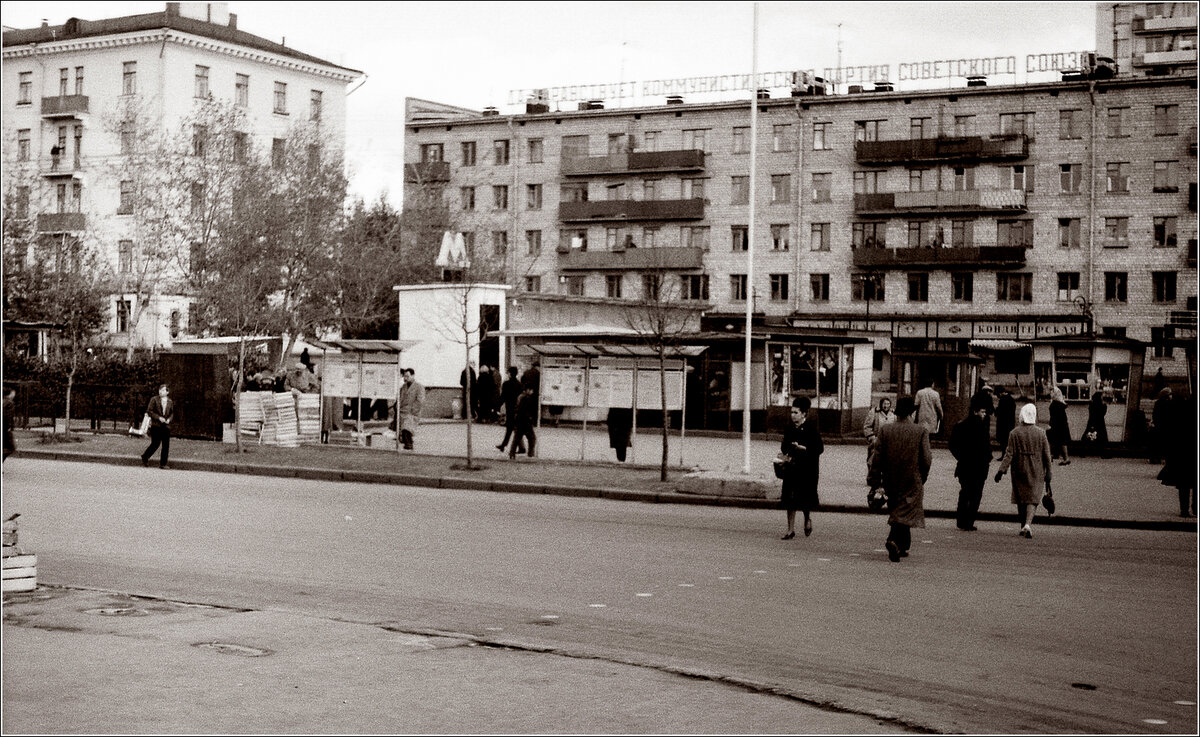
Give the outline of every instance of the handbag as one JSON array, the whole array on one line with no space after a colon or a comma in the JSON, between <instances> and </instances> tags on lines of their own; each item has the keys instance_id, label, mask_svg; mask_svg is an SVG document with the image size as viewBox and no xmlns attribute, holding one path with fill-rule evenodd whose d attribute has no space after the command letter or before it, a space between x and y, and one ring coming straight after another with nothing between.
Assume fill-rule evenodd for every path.
<instances>
[{"instance_id":1,"label":"handbag","mask_svg":"<svg viewBox=\"0 0 1200 737\"><path fill-rule=\"evenodd\" d=\"M1090 430L1085 433L1085 439L1090 442L1094 442L1098 439L1098 434L1096 430Z\"/></svg>"},{"instance_id":2,"label":"handbag","mask_svg":"<svg viewBox=\"0 0 1200 737\"><path fill-rule=\"evenodd\" d=\"M139 436L144 436L147 434L151 421L150 415L146 413L143 418L140 426L131 426L129 432L130 435Z\"/></svg>"},{"instance_id":3,"label":"handbag","mask_svg":"<svg viewBox=\"0 0 1200 737\"><path fill-rule=\"evenodd\" d=\"M782 453L773 460L774 472L777 479L785 479L790 468L790 459Z\"/></svg>"},{"instance_id":4,"label":"handbag","mask_svg":"<svg viewBox=\"0 0 1200 737\"><path fill-rule=\"evenodd\" d=\"M1052 492L1048 489L1042 498L1042 505L1046 510L1049 515L1054 515L1056 507Z\"/></svg>"}]
</instances>

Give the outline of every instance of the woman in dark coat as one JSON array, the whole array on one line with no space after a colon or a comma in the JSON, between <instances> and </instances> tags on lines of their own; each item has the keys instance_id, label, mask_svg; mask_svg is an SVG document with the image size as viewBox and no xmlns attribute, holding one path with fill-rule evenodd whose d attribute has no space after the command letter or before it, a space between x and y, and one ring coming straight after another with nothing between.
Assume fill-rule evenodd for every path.
<instances>
[{"instance_id":1,"label":"woman in dark coat","mask_svg":"<svg viewBox=\"0 0 1200 737\"><path fill-rule=\"evenodd\" d=\"M1184 395L1170 401L1164 412L1164 448L1165 464L1158 477L1163 484L1175 486L1178 491L1181 517L1196 518L1196 497L1197 475L1196 471L1197 447L1197 409L1195 400Z\"/></svg>"},{"instance_id":2,"label":"woman in dark coat","mask_svg":"<svg viewBox=\"0 0 1200 737\"><path fill-rule=\"evenodd\" d=\"M1098 391L1092 394L1088 410L1088 419L1082 440L1090 444L1094 453L1102 453L1107 449L1108 438L1105 417L1107 410L1102 393ZM1095 432L1094 439L1089 440L1089 436Z\"/></svg>"},{"instance_id":3,"label":"woman in dark coat","mask_svg":"<svg viewBox=\"0 0 1200 737\"><path fill-rule=\"evenodd\" d=\"M1049 406L1049 429L1047 433L1051 446L1052 458L1057 457L1061 459L1058 465L1066 465L1070 463L1068 448L1070 440L1069 422L1067 416L1067 406L1061 389L1056 386L1051 390L1051 402Z\"/></svg>"},{"instance_id":4,"label":"woman in dark coat","mask_svg":"<svg viewBox=\"0 0 1200 737\"><path fill-rule=\"evenodd\" d=\"M1016 404L1014 398L1007 388L1000 387L995 412L996 422L995 426L996 440L1002 452L1007 445L1008 436L1014 428L1016 423Z\"/></svg>"},{"instance_id":5,"label":"woman in dark coat","mask_svg":"<svg viewBox=\"0 0 1200 737\"><path fill-rule=\"evenodd\" d=\"M807 417L812 404L808 397L798 397L792 401L791 417L792 423L786 430L781 443L781 454L789 459L782 483L781 506L786 512L787 531L782 539L787 540L795 537L795 516L798 509L803 512L805 537L812 534L811 512L818 507L819 456L823 453L823 443L818 429Z\"/></svg>"},{"instance_id":6,"label":"woman in dark coat","mask_svg":"<svg viewBox=\"0 0 1200 737\"><path fill-rule=\"evenodd\" d=\"M625 462L627 450L631 445L631 441L633 414L632 409L614 407L609 409L607 420L608 433L611 448L615 449L617 459L621 462Z\"/></svg>"}]
</instances>

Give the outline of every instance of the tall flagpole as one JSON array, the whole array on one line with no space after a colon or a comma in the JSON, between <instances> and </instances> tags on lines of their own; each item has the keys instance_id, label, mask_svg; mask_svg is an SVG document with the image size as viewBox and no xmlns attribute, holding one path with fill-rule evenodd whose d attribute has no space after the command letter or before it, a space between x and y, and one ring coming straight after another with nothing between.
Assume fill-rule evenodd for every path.
<instances>
[{"instance_id":1,"label":"tall flagpole","mask_svg":"<svg viewBox=\"0 0 1200 737\"><path fill-rule=\"evenodd\" d=\"M752 63L749 193L749 219L747 233L747 262L745 292L746 309L745 316L745 336L743 392L743 423L744 473L749 474L751 469L750 460L751 373L752 344L751 339L754 298L754 275L753 264L755 242L756 198L758 84L757 69L758 27L759 4L755 1L753 8Z\"/></svg>"}]
</instances>

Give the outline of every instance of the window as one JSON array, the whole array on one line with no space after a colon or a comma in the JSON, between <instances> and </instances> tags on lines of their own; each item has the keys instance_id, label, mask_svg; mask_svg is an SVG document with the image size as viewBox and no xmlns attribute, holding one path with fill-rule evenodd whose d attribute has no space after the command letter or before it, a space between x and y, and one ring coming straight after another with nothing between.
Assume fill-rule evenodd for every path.
<instances>
[{"instance_id":1,"label":"window","mask_svg":"<svg viewBox=\"0 0 1200 737\"><path fill-rule=\"evenodd\" d=\"M1175 135L1178 131L1178 105L1156 105L1154 108L1154 119L1155 135Z\"/></svg>"},{"instance_id":2,"label":"window","mask_svg":"<svg viewBox=\"0 0 1200 737\"><path fill-rule=\"evenodd\" d=\"M276 138L272 140L272 167L278 169L284 167L286 162L286 140L281 138Z\"/></svg>"},{"instance_id":3,"label":"window","mask_svg":"<svg viewBox=\"0 0 1200 737\"><path fill-rule=\"evenodd\" d=\"M1084 123L1083 111L1079 109L1059 110L1059 138L1065 140L1082 138Z\"/></svg>"},{"instance_id":4,"label":"window","mask_svg":"<svg viewBox=\"0 0 1200 737\"><path fill-rule=\"evenodd\" d=\"M1014 273L1012 274L997 274L997 302L1032 302L1032 274L1026 273Z\"/></svg>"},{"instance_id":5,"label":"window","mask_svg":"<svg viewBox=\"0 0 1200 737\"><path fill-rule=\"evenodd\" d=\"M748 226L742 226L731 226L731 250L736 252L748 250Z\"/></svg>"},{"instance_id":6,"label":"window","mask_svg":"<svg viewBox=\"0 0 1200 737\"><path fill-rule=\"evenodd\" d=\"M706 129L682 130L682 149L687 150L695 149L698 150L706 150Z\"/></svg>"},{"instance_id":7,"label":"window","mask_svg":"<svg viewBox=\"0 0 1200 737\"><path fill-rule=\"evenodd\" d=\"M1080 292L1080 272L1059 272L1057 275L1057 301L1062 302L1073 302Z\"/></svg>"},{"instance_id":8,"label":"window","mask_svg":"<svg viewBox=\"0 0 1200 737\"><path fill-rule=\"evenodd\" d=\"M643 185L643 201L652 201L657 199L658 180L644 180Z\"/></svg>"},{"instance_id":9,"label":"window","mask_svg":"<svg viewBox=\"0 0 1200 737\"><path fill-rule=\"evenodd\" d=\"M691 248L698 248L706 251L709 249L710 237L710 230L709 226L682 226L680 234L681 238L681 246Z\"/></svg>"},{"instance_id":10,"label":"window","mask_svg":"<svg viewBox=\"0 0 1200 737\"><path fill-rule=\"evenodd\" d=\"M661 294L662 278L657 274L644 274L642 277L642 299L648 301L659 301Z\"/></svg>"},{"instance_id":11,"label":"window","mask_svg":"<svg viewBox=\"0 0 1200 737\"><path fill-rule=\"evenodd\" d=\"M493 210L508 210L508 185L493 185Z\"/></svg>"},{"instance_id":12,"label":"window","mask_svg":"<svg viewBox=\"0 0 1200 737\"><path fill-rule=\"evenodd\" d=\"M17 135L17 159L20 161L26 161L30 160L31 142L31 129L20 129Z\"/></svg>"},{"instance_id":13,"label":"window","mask_svg":"<svg viewBox=\"0 0 1200 737\"><path fill-rule=\"evenodd\" d=\"M622 297L622 283L623 277L619 274L614 275L606 275L606 297L614 299L618 299Z\"/></svg>"},{"instance_id":14,"label":"window","mask_svg":"<svg viewBox=\"0 0 1200 737\"><path fill-rule=\"evenodd\" d=\"M1081 247L1081 220L1077 218L1058 218L1059 242L1059 247L1069 249L1077 249Z\"/></svg>"},{"instance_id":15,"label":"window","mask_svg":"<svg viewBox=\"0 0 1200 737\"><path fill-rule=\"evenodd\" d=\"M1030 165L1015 165L1011 167L1011 189L1019 191L1024 191L1031 194L1034 190L1034 166Z\"/></svg>"},{"instance_id":16,"label":"window","mask_svg":"<svg viewBox=\"0 0 1200 737\"><path fill-rule=\"evenodd\" d=\"M235 161L239 163L246 162L248 154L248 134L244 132L236 131L233 134L233 156Z\"/></svg>"},{"instance_id":17,"label":"window","mask_svg":"<svg viewBox=\"0 0 1200 737\"><path fill-rule=\"evenodd\" d=\"M627 200L627 189L626 184L621 182L606 185L607 200L612 201Z\"/></svg>"},{"instance_id":18,"label":"window","mask_svg":"<svg viewBox=\"0 0 1200 737\"><path fill-rule=\"evenodd\" d=\"M1127 302L1127 272L1105 272L1105 301L1122 303Z\"/></svg>"},{"instance_id":19,"label":"window","mask_svg":"<svg viewBox=\"0 0 1200 737\"><path fill-rule=\"evenodd\" d=\"M566 248L578 250L586 253L588 245L588 231L585 227L584 229L562 230L560 233L560 249L565 245Z\"/></svg>"},{"instance_id":20,"label":"window","mask_svg":"<svg viewBox=\"0 0 1200 737\"><path fill-rule=\"evenodd\" d=\"M681 297L684 300L699 301L705 301L709 300L709 279L708 275L702 274L697 275L681 275Z\"/></svg>"},{"instance_id":21,"label":"window","mask_svg":"<svg viewBox=\"0 0 1200 737\"><path fill-rule=\"evenodd\" d=\"M876 120L865 120L861 121L855 121L854 125L855 137L855 141L875 141L879 140L879 128L882 121Z\"/></svg>"},{"instance_id":22,"label":"window","mask_svg":"<svg viewBox=\"0 0 1200 737\"><path fill-rule=\"evenodd\" d=\"M235 105L243 107L247 107L249 103L249 84L250 80L249 75L237 73L235 76Z\"/></svg>"},{"instance_id":23,"label":"window","mask_svg":"<svg viewBox=\"0 0 1200 737\"><path fill-rule=\"evenodd\" d=\"M1163 327L1151 327L1151 341L1153 348L1153 358L1173 358L1174 353L1173 347L1167 344L1166 332Z\"/></svg>"},{"instance_id":24,"label":"window","mask_svg":"<svg viewBox=\"0 0 1200 737\"><path fill-rule=\"evenodd\" d=\"M201 99L206 99L211 96L209 86L209 67L201 65L196 65L194 73L194 97Z\"/></svg>"},{"instance_id":25,"label":"window","mask_svg":"<svg viewBox=\"0 0 1200 737\"><path fill-rule=\"evenodd\" d=\"M973 302L973 274L969 272L953 272L951 275L951 299L955 302Z\"/></svg>"},{"instance_id":26,"label":"window","mask_svg":"<svg viewBox=\"0 0 1200 737\"><path fill-rule=\"evenodd\" d=\"M973 246L973 221L965 220L956 220L951 222L951 246L957 248L967 248Z\"/></svg>"},{"instance_id":27,"label":"window","mask_svg":"<svg viewBox=\"0 0 1200 737\"><path fill-rule=\"evenodd\" d=\"M1060 164L1060 192L1063 194L1076 194L1080 193L1081 181L1081 164Z\"/></svg>"},{"instance_id":28,"label":"window","mask_svg":"<svg viewBox=\"0 0 1200 737\"><path fill-rule=\"evenodd\" d=\"M928 273L909 273L907 278L908 290L908 301L913 302L928 302Z\"/></svg>"},{"instance_id":29,"label":"window","mask_svg":"<svg viewBox=\"0 0 1200 737\"><path fill-rule=\"evenodd\" d=\"M277 114L287 114L287 87L286 83L278 82L274 82L273 105L273 112Z\"/></svg>"},{"instance_id":30,"label":"window","mask_svg":"<svg viewBox=\"0 0 1200 737\"><path fill-rule=\"evenodd\" d=\"M851 274L851 301L885 301L884 281L882 275L868 274Z\"/></svg>"},{"instance_id":31,"label":"window","mask_svg":"<svg viewBox=\"0 0 1200 737\"><path fill-rule=\"evenodd\" d=\"M787 224L775 224L770 226L772 250L777 251L788 251L790 246L790 226Z\"/></svg>"},{"instance_id":32,"label":"window","mask_svg":"<svg viewBox=\"0 0 1200 737\"><path fill-rule=\"evenodd\" d=\"M310 121L319 121L322 116L323 92L319 90L310 90Z\"/></svg>"},{"instance_id":33,"label":"window","mask_svg":"<svg viewBox=\"0 0 1200 737\"><path fill-rule=\"evenodd\" d=\"M830 237L831 223L811 223L810 251L830 251Z\"/></svg>"},{"instance_id":34,"label":"window","mask_svg":"<svg viewBox=\"0 0 1200 737\"><path fill-rule=\"evenodd\" d=\"M831 187L832 173L812 173L812 200L814 203L827 202L831 202Z\"/></svg>"},{"instance_id":35,"label":"window","mask_svg":"<svg viewBox=\"0 0 1200 737\"><path fill-rule=\"evenodd\" d=\"M811 301L816 302L825 302L829 301L829 274L810 274L810 283Z\"/></svg>"},{"instance_id":36,"label":"window","mask_svg":"<svg viewBox=\"0 0 1200 737\"><path fill-rule=\"evenodd\" d=\"M1034 114L1031 112L1021 112L1019 113L1004 113L999 115L1000 125L1000 131L1002 135L1032 135Z\"/></svg>"},{"instance_id":37,"label":"window","mask_svg":"<svg viewBox=\"0 0 1200 737\"><path fill-rule=\"evenodd\" d=\"M1010 246L1033 247L1033 220L1000 220L997 224L997 246Z\"/></svg>"},{"instance_id":38,"label":"window","mask_svg":"<svg viewBox=\"0 0 1200 737\"><path fill-rule=\"evenodd\" d=\"M571 296L585 296L585 277L582 275L565 276L566 282L566 293Z\"/></svg>"},{"instance_id":39,"label":"window","mask_svg":"<svg viewBox=\"0 0 1200 737\"><path fill-rule=\"evenodd\" d=\"M749 201L749 176L733 176L731 179L731 204L738 205L747 204Z\"/></svg>"},{"instance_id":40,"label":"window","mask_svg":"<svg viewBox=\"0 0 1200 737\"><path fill-rule=\"evenodd\" d=\"M1174 303L1177 298L1176 290L1177 274L1175 271L1164 272L1157 271L1152 273L1152 285L1154 302L1159 303Z\"/></svg>"},{"instance_id":41,"label":"window","mask_svg":"<svg viewBox=\"0 0 1200 737\"><path fill-rule=\"evenodd\" d=\"M956 115L954 118L954 137L967 137L975 135L976 115Z\"/></svg>"},{"instance_id":42,"label":"window","mask_svg":"<svg viewBox=\"0 0 1200 737\"><path fill-rule=\"evenodd\" d=\"M493 161L494 165L506 165L510 163L510 143L508 139L494 140L493 147Z\"/></svg>"},{"instance_id":43,"label":"window","mask_svg":"<svg viewBox=\"0 0 1200 737\"><path fill-rule=\"evenodd\" d=\"M772 152L786 152L792 150L792 126L789 124L781 124L772 126ZM814 141L814 148L817 146Z\"/></svg>"},{"instance_id":44,"label":"window","mask_svg":"<svg viewBox=\"0 0 1200 737\"><path fill-rule=\"evenodd\" d=\"M538 293L541 289L540 275L536 276L525 276L523 287L525 292L530 293Z\"/></svg>"},{"instance_id":45,"label":"window","mask_svg":"<svg viewBox=\"0 0 1200 737\"><path fill-rule=\"evenodd\" d=\"M750 127L733 127L732 149L732 153L737 154L750 153Z\"/></svg>"},{"instance_id":46,"label":"window","mask_svg":"<svg viewBox=\"0 0 1200 737\"><path fill-rule=\"evenodd\" d=\"M1173 216L1153 217L1153 226L1155 247L1175 247L1177 244L1177 218Z\"/></svg>"},{"instance_id":47,"label":"window","mask_svg":"<svg viewBox=\"0 0 1200 737\"><path fill-rule=\"evenodd\" d=\"M747 274L730 274L730 301L746 301L747 297Z\"/></svg>"},{"instance_id":48,"label":"window","mask_svg":"<svg viewBox=\"0 0 1200 737\"><path fill-rule=\"evenodd\" d=\"M529 184L526 186L527 200L527 210L541 210L543 203L543 184Z\"/></svg>"},{"instance_id":49,"label":"window","mask_svg":"<svg viewBox=\"0 0 1200 737\"><path fill-rule=\"evenodd\" d=\"M18 75L18 98L17 105L31 104L32 100L32 72L20 72Z\"/></svg>"},{"instance_id":50,"label":"window","mask_svg":"<svg viewBox=\"0 0 1200 737\"><path fill-rule=\"evenodd\" d=\"M967 191L974 190L975 186L975 168L966 166L957 166L952 168L954 184L954 191Z\"/></svg>"},{"instance_id":51,"label":"window","mask_svg":"<svg viewBox=\"0 0 1200 737\"><path fill-rule=\"evenodd\" d=\"M475 187L464 186L460 188L460 198L461 210L466 211L473 211L475 208Z\"/></svg>"},{"instance_id":52,"label":"window","mask_svg":"<svg viewBox=\"0 0 1200 737\"><path fill-rule=\"evenodd\" d=\"M813 150L826 150L830 149L829 133L833 124L829 122L818 122L813 124Z\"/></svg>"},{"instance_id":53,"label":"window","mask_svg":"<svg viewBox=\"0 0 1200 737\"><path fill-rule=\"evenodd\" d=\"M1104 247L1115 247L1124 248L1128 246L1128 217L1104 217L1105 235L1105 240Z\"/></svg>"},{"instance_id":54,"label":"window","mask_svg":"<svg viewBox=\"0 0 1200 737\"><path fill-rule=\"evenodd\" d=\"M59 92L59 96L67 96L69 92L70 68L60 68Z\"/></svg>"},{"instance_id":55,"label":"window","mask_svg":"<svg viewBox=\"0 0 1200 737\"><path fill-rule=\"evenodd\" d=\"M908 224L908 247L913 248L917 248L926 245L929 241L932 229L932 224L924 221L910 221Z\"/></svg>"},{"instance_id":56,"label":"window","mask_svg":"<svg viewBox=\"0 0 1200 737\"><path fill-rule=\"evenodd\" d=\"M909 192L933 191L936 187L936 178L933 170L927 169L911 169L909 172Z\"/></svg>"},{"instance_id":57,"label":"window","mask_svg":"<svg viewBox=\"0 0 1200 737\"><path fill-rule=\"evenodd\" d=\"M588 184L585 182L575 182L577 183L564 184L560 186L560 202L584 202L588 201Z\"/></svg>"},{"instance_id":58,"label":"window","mask_svg":"<svg viewBox=\"0 0 1200 737\"><path fill-rule=\"evenodd\" d=\"M930 117L915 117L910 119L910 139L916 140L934 137L933 119Z\"/></svg>"},{"instance_id":59,"label":"window","mask_svg":"<svg viewBox=\"0 0 1200 737\"><path fill-rule=\"evenodd\" d=\"M653 227L649 226L643 228L643 233L642 246L648 248L653 248L658 246L658 241L657 241L660 228L655 226Z\"/></svg>"},{"instance_id":60,"label":"window","mask_svg":"<svg viewBox=\"0 0 1200 737\"><path fill-rule=\"evenodd\" d=\"M528 163L534 164L539 163L543 163L544 157L544 142L540 137L535 139L529 139L527 143L528 153Z\"/></svg>"},{"instance_id":61,"label":"window","mask_svg":"<svg viewBox=\"0 0 1200 737\"><path fill-rule=\"evenodd\" d=\"M137 95L138 89L138 61L126 61L121 63L121 95Z\"/></svg>"},{"instance_id":62,"label":"window","mask_svg":"<svg viewBox=\"0 0 1200 737\"><path fill-rule=\"evenodd\" d=\"M561 157L564 159L584 158L589 156L589 136L585 135L574 135L572 136L563 136L561 143Z\"/></svg>"},{"instance_id":63,"label":"window","mask_svg":"<svg viewBox=\"0 0 1200 737\"><path fill-rule=\"evenodd\" d=\"M460 144L461 162L461 166L466 167L471 167L476 166L476 141L467 141Z\"/></svg>"},{"instance_id":64,"label":"window","mask_svg":"<svg viewBox=\"0 0 1200 737\"><path fill-rule=\"evenodd\" d=\"M607 139L608 147L608 155L613 156L623 154L628 152L628 138L625 134L619 133L609 134Z\"/></svg>"},{"instance_id":65,"label":"window","mask_svg":"<svg viewBox=\"0 0 1200 737\"><path fill-rule=\"evenodd\" d=\"M772 194L772 204L779 204L791 202L791 178L790 174L778 174L771 176ZM826 198L824 201L828 201L828 192Z\"/></svg>"},{"instance_id":66,"label":"window","mask_svg":"<svg viewBox=\"0 0 1200 737\"><path fill-rule=\"evenodd\" d=\"M1129 124L1130 108L1126 107L1110 107L1107 111L1107 136L1111 138L1128 136L1130 129Z\"/></svg>"},{"instance_id":67,"label":"window","mask_svg":"<svg viewBox=\"0 0 1200 737\"><path fill-rule=\"evenodd\" d=\"M1129 193L1129 188L1128 174L1130 164L1126 162L1110 162L1106 164L1107 184L1107 191L1110 193Z\"/></svg>"},{"instance_id":68,"label":"window","mask_svg":"<svg viewBox=\"0 0 1200 737\"><path fill-rule=\"evenodd\" d=\"M134 187L132 180L122 180L119 185L119 201L117 215L128 215L133 213Z\"/></svg>"},{"instance_id":69,"label":"window","mask_svg":"<svg viewBox=\"0 0 1200 737\"><path fill-rule=\"evenodd\" d=\"M83 90L84 76L84 66L75 66L75 76L74 95L83 95L84 89Z\"/></svg>"},{"instance_id":70,"label":"window","mask_svg":"<svg viewBox=\"0 0 1200 737\"><path fill-rule=\"evenodd\" d=\"M542 246L542 230L528 230L525 232L526 248L526 253L530 256L536 256L540 255Z\"/></svg>"},{"instance_id":71,"label":"window","mask_svg":"<svg viewBox=\"0 0 1200 737\"><path fill-rule=\"evenodd\" d=\"M785 273L775 273L769 275L770 283L770 299L777 302L789 300L789 275Z\"/></svg>"},{"instance_id":72,"label":"window","mask_svg":"<svg viewBox=\"0 0 1200 737\"><path fill-rule=\"evenodd\" d=\"M854 189L854 194L873 194L878 193L878 188L881 172L875 171L858 171L853 173Z\"/></svg>"},{"instance_id":73,"label":"window","mask_svg":"<svg viewBox=\"0 0 1200 737\"><path fill-rule=\"evenodd\" d=\"M866 222L852 223L852 248L863 248L886 247L886 223Z\"/></svg>"},{"instance_id":74,"label":"window","mask_svg":"<svg viewBox=\"0 0 1200 737\"><path fill-rule=\"evenodd\" d=\"M425 164L433 162L439 162L444 160L444 144L440 143L430 143L420 145L420 151L421 163Z\"/></svg>"},{"instance_id":75,"label":"window","mask_svg":"<svg viewBox=\"0 0 1200 737\"><path fill-rule=\"evenodd\" d=\"M646 151L653 152L658 150L659 139L661 135L661 131L645 131L643 135L643 149Z\"/></svg>"},{"instance_id":76,"label":"window","mask_svg":"<svg viewBox=\"0 0 1200 737\"><path fill-rule=\"evenodd\" d=\"M492 231L492 251L494 256L502 256L507 253L508 245L508 231Z\"/></svg>"},{"instance_id":77,"label":"window","mask_svg":"<svg viewBox=\"0 0 1200 737\"><path fill-rule=\"evenodd\" d=\"M681 193L683 199L705 199L705 179L701 178L694 179L685 179L681 180Z\"/></svg>"},{"instance_id":78,"label":"window","mask_svg":"<svg viewBox=\"0 0 1200 737\"><path fill-rule=\"evenodd\" d=\"M117 300L116 305L116 332L121 333L127 333L130 327L131 305L130 300Z\"/></svg>"},{"instance_id":79,"label":"window","mask_svg":"<svg viewBox=\"0 0 1200 737\"><path fill-rule=\"evenodd\" d=\"M314 176L320 166L321 152L320 146L316 144L306 144L306 173L310 176Z\"/></svg>"},{"instance_id":80,"label":"window","mask_svg":"<svg viewBox=\"0 0 1200 737\"><path fill-rule=\"evenodd\" d=\"M132 272L133 244L133 240L120 240L118 243L118 250L119 272L123 274L127 274Z\"/></svg>"},{"instance_id":81,"label":"window","mask_svg":"<svg viewBox=\"0 0 1200 737\"><path fill-rule=\"evenodd\" d=\"M621 228L606 228L605 234L606 236L606 248L609 252L619 250L624 246Z\"/></svg>"},{"instance_id":82,"label":"window","mask_svg":"<svg viewBox=\"0 0 1200 737\"><path fill-rule=\"evenodd\" d=\"M208 128L204 125L192 125L192 156L205 157L208 139Z\"/></svg>"},{"instance_id":83,"label":"window","mask_svg":"<svg viewBox=\"0 0 1200 737\"><path fill-rule=\"evenodd\" d=\"M205 194L204 185L199 182L192 182L190 185L190 197L191 213L193 217L200 217L203 215Z\"/></svg>"},{"instance_id":84,"label":"window","mask_svg":"<svg viewBox=\"0 0 1200 737\"><path fill-rule=\"evenodd\" d=\"M1153 192L1178 192L1177 174L1178 161L1156 161L1154 164L1154 177Z\"/></svg>"}]
</instances>

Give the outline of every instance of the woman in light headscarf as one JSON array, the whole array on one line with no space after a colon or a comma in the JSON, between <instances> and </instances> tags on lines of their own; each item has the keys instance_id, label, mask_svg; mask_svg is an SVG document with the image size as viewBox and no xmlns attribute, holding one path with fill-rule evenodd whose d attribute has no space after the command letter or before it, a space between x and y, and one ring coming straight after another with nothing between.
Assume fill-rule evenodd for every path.
<instances>
[{"instance_id":1,"label":"woman in light headscarf","mask_svg":"<svg viewBox=\"0 0 1200 737\"><path fill-rule=\"evenodd\" d=\"M1019 532L1022 537L1032 538L1031 526L1034 514L1040 501L1043 488L1049 494L1051 477L1051 454L1050 443L1045 432L1036 425L1037 417L1036 406L1031 403L1023 406L1020 411L1020 426L1010 433L1007 446L994 480L999 483L1011 465L1012 471L1012 502L1016 504L1022 525Z\"/></svg>"},{"instance_id":2,"label":"woman in light headscarf","mask_svg":"<svg viewBox=\"0 0 1200 737\"><path fill-rule=\"evenodd\" d=\"M1057 457L1061 459L1058 465L1066 465L1070 463L1068 448L1070 437L1069 425L1066 412L1067 406L1064 397L1060 388L1056 386L1051 389L1051 402L1049 406L1050 425L1047 435L1051 445L1052 457Z\"/></svg>"}]
</instances>

